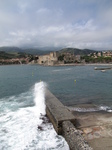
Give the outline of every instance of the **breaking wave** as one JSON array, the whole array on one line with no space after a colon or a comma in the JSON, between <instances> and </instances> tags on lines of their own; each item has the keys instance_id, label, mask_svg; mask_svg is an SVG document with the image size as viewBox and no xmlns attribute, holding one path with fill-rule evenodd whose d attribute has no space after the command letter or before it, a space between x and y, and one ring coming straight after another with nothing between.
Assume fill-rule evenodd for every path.
<instances>
[{"instance_id":1,"label":"breaking wave","mask_svg":"<svg viewBox=\"0 0 112 150\"><path fill-rule=\"evenodd\" d=\"M112 109L110 107L101 105L102 106L97 106L93 108L92 107L88 108L76 107L69 107L67 108L71 111L84 112L92 112L101 111L112 112Z\"/></svg>"},{"instance_id":2,"label":"breaking wave","mask_svg":"<svg viewBox=\"0 0 112 150\"><path fill-rule=\"evenodd\" d=\"M45 150L50 149L57 150L69 150L69 148L64 138L60 136L58 136L53 128L52 124L51 124L46 116L45 107L45 92L46 84L43 82L39 82L34 85L33 89L25 93L23 93L17 96L13 96L1 99L0 102L1 113L0 114L0 123L1 127L0 134L0 145L1 149L8 150Z\"/></svg>"},{"instance_id":3,"label":"breaking wave","mask_svg":"<svg viewBox=\"0 0 112 150\"><path fill-rule=\"evenodd\" d=\"M55 72L68 71L72 69L73 68L69 68L65 69L58 69L52 71Z\"/></svg>"}]
</instances>

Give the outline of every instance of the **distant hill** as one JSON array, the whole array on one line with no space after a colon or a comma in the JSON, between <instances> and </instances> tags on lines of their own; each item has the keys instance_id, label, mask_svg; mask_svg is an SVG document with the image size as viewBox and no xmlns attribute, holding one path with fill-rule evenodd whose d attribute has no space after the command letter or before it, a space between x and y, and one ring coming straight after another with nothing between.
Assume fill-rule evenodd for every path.
<instances>
[{"instance_id":1,"label":"distant hill","mask_svg":"<svg viewBox=\"0 0 112 150\"><path fill-rule=\"evenodd\" d=\"M0 51L8 52L12 52L21 53L19 52L23 53L37 55L43 55L48 54L53 51L55 51L60 54L63 53L67 52L70 53L77 55L85 55L96 52L95 50L85 49L71 48L64 48L62 49L58 47L58 48L45 47L39 48L25 48L11 47L0 47Z\"/></svg>"},{"instance_id":2,"label":"distant hill","mask_svg":"<svg viewBox=\"0 0 112 150\"><path fill-rule=\"evenodd\" d=\"M62 53L66 53L66 52L77 55L85 55L96 52L95 50L85 49L71 48L66 48L62 49L58 51L57 52L61 54Z\"/></svg>"},{"instance_id":3,"label":"distant hill","mask_svg":"<svg viewBox=\"0 0 112 150\"><path fill-rule=\"evenodd\" d=\"M20 52L10 52L0 51L0 59L6 59L19 58L24 58L28 56L28 53L26 56L26 53ZM30 55L29 54L29 56L30 56Z\"/></svg>"},{"instance_id":4,"label":"distant hill","mask_svg":"<svg viewBox=\"0 0 112 150\"><path fill-rule=\"evenodd\" d=\"M41 55L47 54L51 52L51 51L44 50L40 50L37 48L38 49L34 48L36 49L32 48L25 48L11 47L0 47L0 51L9 52L14 52L18 53L19 52L28 54Z\"/></svg>"},{"instance_id":5,"label":"distant hill","mask_svg":"<svg viewBox=\"0 0 112 150\"><path fill-rule=\"evenodd\" d=\"M21 49L17 47L0 47L0 51L9 52L21 52Z\"/></svg>"},{"instance_id":6,"label":"distant hill","mask_svg":"<svg viewBox=\"0 0 112 150\"><path fill-rule=\"evenodd\" d=\"M22 51L24 51L26 53L37 55L44 55L50 53L52 51L46 50L41 50L32 48L28 48L26 49L22 49Z\"/></svg>"}]
</instances>

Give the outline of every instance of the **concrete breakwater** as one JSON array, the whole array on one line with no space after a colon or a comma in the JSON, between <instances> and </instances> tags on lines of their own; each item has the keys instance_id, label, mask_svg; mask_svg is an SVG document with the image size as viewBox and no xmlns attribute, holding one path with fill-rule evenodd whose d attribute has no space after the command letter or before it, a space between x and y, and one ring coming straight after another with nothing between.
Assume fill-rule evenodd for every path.
<instances>
[{"instance_id":1,"label":"concrete breakwater","mask_svg":"<svg viewBox=\"0 0 112 150\"><path fill-rule=\"evenodd\" d=\"M70 150L92 150L92 149L87 143L84 139L80 132L80 131L75 128L75 117L67 108L67 107L62 104L47 88L46 90L46 95L45 93L46 103L46 112L48 117L52 123L54 127L54 128L58 134L63 135L66 140L70 148Z\"/></svg>"}]
</instances>

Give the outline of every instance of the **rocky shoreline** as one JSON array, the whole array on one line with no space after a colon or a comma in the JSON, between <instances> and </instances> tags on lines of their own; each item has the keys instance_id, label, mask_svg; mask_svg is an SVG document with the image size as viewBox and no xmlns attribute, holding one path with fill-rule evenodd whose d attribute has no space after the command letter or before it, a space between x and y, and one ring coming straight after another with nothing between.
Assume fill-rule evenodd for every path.
<instances>
[{"instance_id":1,"label":"rocky shoreline","mask_svg":"<svg viewBox=\"0 0 112 150\"><path fill-rule=\"evenodd\" d=\"M93 149L98 150L112 150L112 112L99 111L87 112L80 112L71 110L74 115L75 116L77 121L76 126L77 129L79 129L84 138ZM81 106L87 108L91 107L91 105L85 104L84 104ZM79 107L78 105L74 107Z\"/></svg>"},{"instance_id":2,"label":"rocky shoreline","mask_svg":"<svg viewBox=\"0 0 112 150\"><path fill-rule=\"evenodd\" d=\"M112 66L112 63L74 63L62 64L48 65L41 64L35 63L30 63L32 62L28 63L24 63L26 64L19 63L15 64L17 63L11 63L7 64L9 63L5 64L0 64L0 66L2 66L5 65L3 66L8 65L34 65L47 66Z\"/></svg>"}]
</instances>

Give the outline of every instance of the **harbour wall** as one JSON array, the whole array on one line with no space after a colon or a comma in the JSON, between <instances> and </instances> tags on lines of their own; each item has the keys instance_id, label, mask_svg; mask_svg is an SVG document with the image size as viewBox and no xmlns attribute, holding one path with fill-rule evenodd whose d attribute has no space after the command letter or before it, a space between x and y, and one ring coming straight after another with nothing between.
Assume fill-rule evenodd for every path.
<instances>
[{"instance_id":1,"label":"harbour wall","mask_svg":"<svg viewBox=\"0 0 112 150\"><path fill-rule=\"evenodd\" d=\"M52 123L54 127L54 128L58 134L62 135L66 140L70 148L70 150L92 150L92 149L87 143L84 139L79 130L78 131L75 127L76 120L75 117L67 108L67 107L62 104L47 88L46 90L45 98L46 100L46 112L48 117Z\"/></svg>"}]
</instances>

